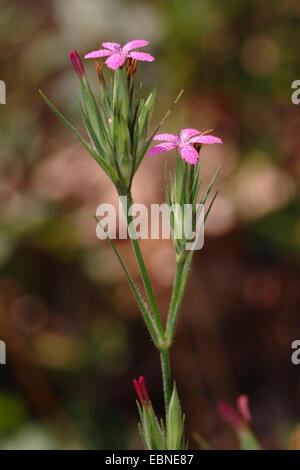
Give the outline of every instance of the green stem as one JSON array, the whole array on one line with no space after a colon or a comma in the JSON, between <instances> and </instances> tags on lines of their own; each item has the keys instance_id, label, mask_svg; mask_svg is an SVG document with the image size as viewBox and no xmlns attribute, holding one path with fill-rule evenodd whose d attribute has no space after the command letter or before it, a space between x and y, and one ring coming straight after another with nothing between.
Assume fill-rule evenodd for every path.
<instances>
[{"instance_id":1,"label":"green stem","mask_svg":"<svg viewBox=\"0 0 300 470\"><path fill-rule=\"evenodd\" d=\"M163 387L164 391L165 409L166 413L167 413L171 396L171 379L169 357L169 351L171 344L174 332L179 309L180 308L176 308L178 304L178 296L180 292L180 287L182 274L184 265L184 261L178 261L176 268L176 274L173 287L172 295L168 317L166 330L165 334L166 346L164 350L160 350L160 356L162 373Z\"/></svg>"},{"instance_id":2,"label":"green stem","mask_svg":"<svg viewBox=\"0 0 300 470\"><path fill-rule=\"evenodd\" d=\"M167 413L171 397L171 379L170 370L169 353L168 349L165 349L160 351L160 357L162 374L163 386L164 393L165 409L166 415Z\"/></svg>"},{"instance_id":3,"label":"green stem","mask_svg":"<svg viewBox=\"0 0 300 470\"><path fill-rule=\"evenodd\" d=\"M184 265L184 261L178 261L176 267L176 274L174 282L171 301L169 311L167 322L165 337L166 337L167 343L170 347L174 336L176 324L177 321L180 304L179 298L181 290L180 289L181 281ZM182 296L181 294L180 301Z\"/></svg>"},{"instance_id":4,"label":"green stem","mask_svg":"<svg viewBox=\"0 0 300 470\"><path fill-rule=\"evenodd\" d=\"M164 340L164 329L161 320L157 305L152 288L148 275L140 248L138 240L136 238L136 233L132 218L129 214L127 210L123 206L127 220L128 228L131 240L136 257L147 295L151 308L153 314L153 318L161 338L157 338L158 342L162 343ZM129 194L127 197L129 208L132 204L132 199Z\"/></svg>"},{"instance_id":5,"label":"green stem","mask_svg":"<svg viewBox=\"0 0 300 470\"><path fill-rule=\"evenodd\" d=\"M125 265L117 249L105 228L97 218L94 214L94 218L102 229L106 234L109 242L125 274L135 296L146 325L153 340L156 347L159 348L160 345L158 341L159 335L154 321L151 313L148 308L147 304L143 300L136 286Z\"/></svg>"}]
</instances>

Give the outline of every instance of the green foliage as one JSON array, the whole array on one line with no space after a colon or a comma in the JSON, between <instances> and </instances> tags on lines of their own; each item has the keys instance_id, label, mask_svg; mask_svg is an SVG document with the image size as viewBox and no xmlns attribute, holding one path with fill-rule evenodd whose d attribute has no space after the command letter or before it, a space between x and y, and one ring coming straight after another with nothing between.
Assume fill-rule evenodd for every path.
<instances>
[{"instance_id":1,"label":"green foliage","mask_svg":"<svg viewBox=\"0 0 300 470\"><path fill-rule=\"evenodd\" d=\"M262 450L261 446L257 440L253 432L246 426L244 426L237 434L239 441L241 450Z\"/></svg>"}]
</instances>

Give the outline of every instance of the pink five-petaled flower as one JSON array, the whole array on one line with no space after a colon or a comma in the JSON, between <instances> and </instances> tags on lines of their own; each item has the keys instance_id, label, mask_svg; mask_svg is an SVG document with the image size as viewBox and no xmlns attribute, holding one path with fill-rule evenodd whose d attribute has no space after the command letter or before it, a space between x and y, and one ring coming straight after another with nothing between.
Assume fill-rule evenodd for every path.
<instances>
[{"instance_id":1,"label":"pink five-petaled flower","mask_svg":"<svg viewBox=\"0 0 300 470\"><path fill-rule=\"evenodd\" d=\"M145 378L142 376L140 376L138 380L138 382L135 378L133 381L134 386L139 399L142 407L151 405L150 404L150 401L147 389L146 384Z\"/></svg>"},{"instance_id":2,"label":"pink five-petaled flower","mask_svg":"<svg viewBox=\"0 0 300 470\"><path fill-rule=\"evenodd\" d=\"M144 40L134 40L127 43L122 47L119 43L111 42L105 42L101 45L106 49L101 49L87 54L85 57L86 59L91 58L95 58L108 57L105 63L110 68L114 70L122 66L127 58L130 58L138 60L151 62L155 60L151 55L147 53L132 51L137 48L143 47L149 44L149 42Z\"/></svg>"},{"instance_id":3,"label":"pink five-petaled flower","mask_svg":"<svg viewBox=\"0 0 300 470\"><path fill-rule=\"evenodd\" d=\"M148 155L152 155L165 152L174 148L178 148L180 152L181 157L191 164L196 164L198 160L199 156L198 151L194 148L194 144L207 144L222 143L222 140L216 137L209 135L201 135L201 132L195 129L186 128L182 130L179 135L167 134L167 133L155 135L153 140L167 141L153 147L148 153Z\"/></svg>"},{"instance_id":4,"label":"pink five-petaled flower","mask_svg":"<svg viewBox=\"0 0 300 470\"><path fill-rule=\"evenodd\" d=\"M246 395L240 395L237 400L237 411L230 406L227 402L223 401L219 401L219 412L223 419L233 427L235 431L239 432L242 428L248 425L252 421L251 414L249 409L248 396Z\"/></svg>"}]
</instances>

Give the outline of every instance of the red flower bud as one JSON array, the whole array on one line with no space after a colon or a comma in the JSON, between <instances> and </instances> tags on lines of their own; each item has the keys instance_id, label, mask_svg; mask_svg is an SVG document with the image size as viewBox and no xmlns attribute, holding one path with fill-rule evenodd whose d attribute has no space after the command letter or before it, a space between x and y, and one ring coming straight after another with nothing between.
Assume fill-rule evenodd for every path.
<instances>
[{"instance_id":1,"label":"red flower bud","mask_svg":"<svg viewBox=\"0 0 300 470\"><path fill-rule=\"evenodd\" d=\"M147 406L150 404L150 401L147 389L146 384L145 378L142 376L140 376L138 380L134 379L133 382L135 389L142 407Z\"/></svg>"},{"instance_id":2,"label":"red flower bud","mask_svg":"<svg viewBox=\"0 0 300 470\"><path fill-rule=\"evenodd\" d=\"M236 410L233 409L228 403L224 401L220 401L219 404L219 412L224 421L225 421L233 427L235 431L239 431L243 426L243 423L239 415Z\"/></svg>"},{"instance_id":3,"label":"red flower bud","mask_svg":"<svg viewBox=\"0 0 300 470\"><path fill-rule=\"evenodd\" d=\"M71 62L78 77L80 77L84 78L85 76L85 71L79 55L78 54L76 50L73 50L69 52L69 55Z\"/></svg>"},{"instance_id":4,"label":"red flower bud","mask_svg":"<svg viewBox=\"0 0 300 470\"><path fill-rule=\"evenodd\" d=\"M237 432L250 423L252 419L248 403L248 395L240 395L237 400L237 411L230 406L227 402L223 401L219 402L219 412L222 418L232 426Z\"/></svg>"}]
</instances>

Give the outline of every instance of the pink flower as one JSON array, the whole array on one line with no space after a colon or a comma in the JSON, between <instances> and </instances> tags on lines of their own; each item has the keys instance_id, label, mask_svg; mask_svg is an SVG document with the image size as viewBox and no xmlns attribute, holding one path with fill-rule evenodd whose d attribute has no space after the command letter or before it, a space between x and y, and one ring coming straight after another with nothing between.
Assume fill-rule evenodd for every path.
<instances>
[{"instance_id":1,"label":"pink flower","mask_svg":"<svg viewBox=\"0 0 300 470\"><path fill-rule=\"evenodd\" d=\"M178 148L180 152L181 157L191 164L196 164L198 160L199 156L198 151L194 148L194 144L207 144L222 143L222 140L216 137L209 135L201 135L201 132L195 129L188 128L181 130L180 135L166 134L159 134L155 136L153 140L157 140L166 141L153 147L148 153L148 155L152 155L165 152L174 148Z\"/></svg>"},{"instance_id":2,"label":"pink flower","mask_svg":"<svg viewBox=\"0 0 300 470\"><path fill-rule=\"evenodd\" d=\"M146 386L146 382L144 377L142 376L140 376L138 382L135 378L133 381L134 386L139 399L142 407L147 406L150 404L150 401L148 393Z\"/></svg>"},{"instance_id":3,"label":"pink flower","mask_svg":"<svg viewBox=\"0 0 300 470\"><path fill-rule=\"evenodd\" d=\"M227 402L223 401L219 401L219 410L220 414L224 420L232 426L237 432L241 430L244 426L246 426L250 423L252 419L251 414L249 409L248 396L246 395L240 395L237 400L237 411L230 406Z\"/></svg>"},{"instance_id":4,"label":"pink flower","mask_svg":"<svg viewBox=\"0 0 300 470\"><path fill-rule=\"evenodd\" d=\"M108 57L105 63L110 68L114 70L122 66L127 58L130 58L138 60L151 62L155 60L150 54L133 51L133 49L143 47L149 44L149 42L144 40L135 40L129 42L125 44L123 49L119 43L111 42L105 42L101 45L106 49L101 49L87 54L85 57L86 59L91 58L95 58Z\"/></svg>"},{"instance_id":5,"label":"pink flower","mask_svg":"<svg viewBox=\"0 0 300 470\"><path fill-rule=\"evenodd\" d=\"M78 77L85 77L85 73L84 68L79 55L78 54L76 50L73 50L69 52L69 55L71 62Z\"/></svg>"}]
</instances>

